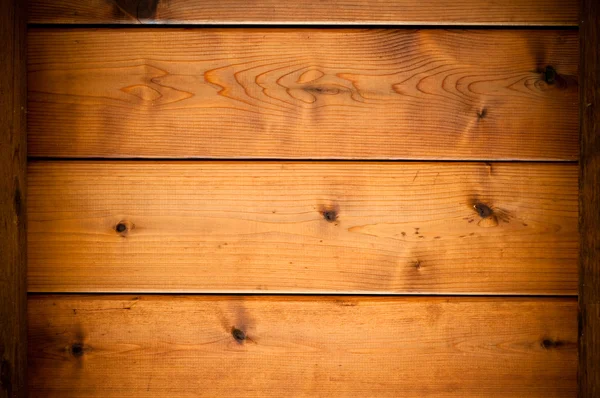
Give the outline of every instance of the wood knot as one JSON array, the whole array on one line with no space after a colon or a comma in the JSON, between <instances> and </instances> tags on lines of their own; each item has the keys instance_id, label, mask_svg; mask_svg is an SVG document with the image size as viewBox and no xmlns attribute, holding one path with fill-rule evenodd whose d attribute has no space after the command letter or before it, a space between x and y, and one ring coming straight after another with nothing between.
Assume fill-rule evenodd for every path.
<instances>
[{"instance_id":1,"label":"wood knot","mask_svg":"<svg viewBox=\"0 0 600 398\"><path fill-rule=\"evenodd\" d=\"M334 222L336 221L338 216L336 211L334 210L326 210L322 213L324 219L329 222Z\"/></svg>"},{"instance_id":2,"label":"wood knot","mask_svg":"<svg viewBox=\"0 0 600 398\"><path fill-rule=\"evenodd\" d=\"M548 350L548 349L559 348L564 345L564 343L560 341L556 341L549 339L543 339L540 344L542 348Z\"/></svg>"},{"instance_id":3,"label":"wood knot","mask_svg":"<svg viewBox=\"0 0 600 398\"><path fill-rule=\"evenodd\" d=\"M318 86L308 86L310 87L305 87L304 90L310 93L317 94L332 95L336 95L340 93L340 89L334 87Z\"/></svg>"},{"instance_id":4,"label":"wood knot","mask_svg":"<svg viewBox=\"0 0 600 398\"><path fill-rule=\"evenodd\" d=\"M481 219L477 224L480 227L488 228L491 227L496 227L498 224L498 218L495 213L490 206L476 201L473 205L473 209L474 209Z\"/></svg>"},{"instance_id":5,"label":"wood knot","mask_svg":"<svg viewBox=\"0 0 600 398\"><path fill-rule=\"evenodd\" d=\"M335 223L336 226L339 216L339 206L336 202L331 202L325 204L319 205L318 212L320 213L324 220L330 223Z\"/></svg>"},{"instance_id":6,"label":"wood knot","mask_svg":"<svg viewBox=\"0 0 600 398\"><path fill-rule=\"evenodd\" d=\"M120 221L114 226L114 230L119 234L122 236L124 236L133 229L133 224L127 221L123 220L121 221Z\"/></svg>"},{"instance_id":7,"label":"wood knot","mask_svg":"<svg viewBox=\"0 0 600 398\"><path fill-rule=\"evenodd\" d=\"M487 115L488 112L486 108L481 109L483 110L477 112L478 121L484 119Z\"/></svg>"},{"instance_id":8,"label":"wood knot","mask_svg":"<svg viewBox=\"0 0 600 398\"><path fill-rule=\"evenodd\" d=\"M493 213L492 209L488 206L484 204L480 203L477 203L472 206L481 218L485 218L490 217Z\"/></svg>"},{"instance_id":9,"label":"wood knot","mask_svg":"<svg viewBox=\"0 0 600 398\"><path fill-rule=\"evenodd\" d=\"M544 80L547 84L552 85L556 82L557 74L556 70L551 66L546 66L545 71L544 69L543 76Z\"/></svg>"},{"instance_id":10,"label":"wood knot","mask_svg":"<svg viewBox=\"0 0 600 398\"><path fill-rule=\"evenodd\" d=\"M83 356L84 352L84 347L82 343L73 343L70 348L70 352L72 356L77 357L79 357Z\"/></svg>"},{"instance_id":11,"label":"wood knot","mask_svg":"<svg viewBox=\"0 0 600 398\"><path fill-rule=\"evenodd\" d=\"M241 330L234 327L232 327L231 333L234 339L239 343L243 343L246 339L247 337L244 331Z\"/></svg>"}]
</instances>

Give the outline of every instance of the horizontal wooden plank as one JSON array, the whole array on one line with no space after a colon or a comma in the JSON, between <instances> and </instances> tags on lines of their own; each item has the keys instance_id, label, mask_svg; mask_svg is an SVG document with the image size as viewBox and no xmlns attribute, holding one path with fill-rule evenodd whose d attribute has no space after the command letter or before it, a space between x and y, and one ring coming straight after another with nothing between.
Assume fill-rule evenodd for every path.
<instances>
[{"instance_id":1,"label":"horizontal wooden plank","mask_svg":"<svg viewBox=\"0 0 600 398\"><path fill-rule=\"evenodd\" d=\"M577 168L576 164L312 162L101 162L94 161L40 162L29 164L28 253L29 290L36 292L304 292L576 294L578 241L577 226Z\"/></svg>"},{"instance_id":2,"label":"horizontal wooden plank","mask_svg":"<svg viewBox=\"0 0 600 398\"><path fill-rule=\"evenodd\" d=\"M577 31L419 30L223 29L184 30L180 29L32 29L29 36L29 156L74 157L250 158L339 159L467 159L576 160L578 156Z\"/></svg>"},{"instance_id":3,"label":"horizontal wooden plank","mask_svg":"<svg viewBox=\"0 0 600 398\"><path fill-rule=\"evenodd\" d=\"M575 299L523 299L327 297L125 296L102 296L32 296L29 301L29 343L30 390L33 396L56 397L154 397L158 396L201 397L247 396L258 397L307 396L358 397L573 397L576 393L577 349L577 304Z\"/></svg>"},{"instance_id":4,"label":"horizontal wooden plank","mask_svg":"<svg viewBox=\"0 0 600 398\"><path fill-rule=\"evenodd\" d=\"M30 23L57 23L78 24L85 23L108 24L325 24L362 24L477 25L559 25L578 26L578 2L573 0L497 0L492 2L475 0L384 0L374 2L365 0L330 0L326 1L306 0L283 1L273 0L171 0L167 1L145 0L88 0L84 2L73 0L31 0L29 18Z\"/></svg>"}]
</instances>

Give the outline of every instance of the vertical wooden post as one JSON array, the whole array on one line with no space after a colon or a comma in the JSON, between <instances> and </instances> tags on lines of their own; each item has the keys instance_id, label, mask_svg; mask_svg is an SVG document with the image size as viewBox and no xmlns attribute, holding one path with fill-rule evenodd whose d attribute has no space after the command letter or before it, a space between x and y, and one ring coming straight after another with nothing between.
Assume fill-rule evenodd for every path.
<instances>
[{"instance_id":1,"label":"vertical wooden post","mask_svg":"<svg viewBox=\"0 0 600 398\"><path fill-rule=\"evenodd\" d=\"M0 0L0 174L0 365L0 397L26 397L26 305L27 301L26 276L26 219L25 215L26 181L26 76L25 49L26 27L25 12L26 2L22 0Z\"/></svg>"},{"instance_id":2,"label":"vertical wooden post","mask_svg":"<svg viewBox=\"0 0 600 398\"><path fill-rule=\"evenodd\" d=\"M600 2L596 0L582 0L580 27L580 108L581 151L580 164L580 233L581 239L579 300L580 314L579 371L579 397L600 397L600 50Z\"/></svg>"}]
</instances>

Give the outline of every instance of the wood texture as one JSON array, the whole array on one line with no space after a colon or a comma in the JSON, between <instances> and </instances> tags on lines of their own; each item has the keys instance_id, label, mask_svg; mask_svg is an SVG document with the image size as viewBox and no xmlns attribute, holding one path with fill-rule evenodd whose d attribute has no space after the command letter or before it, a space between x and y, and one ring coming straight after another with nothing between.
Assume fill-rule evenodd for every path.
<instances>
[{"instance_id":1,"label":"wood texture","mask_svg":"<svg viewBox=\"0 0 600 398\"><path fill-rule=\"evenodd\" d=\"M31 0L29 21L33 23L64 23L71 24L86 23L109 24L316 24L390 24L445 25L560 25L577 26L578 2L574 0L506 0L487 1L469 0L388 0L375 1L359 0L330 0L326 1L308 0L281 1L275 0L171 0L167 1L153 0L88 0L84 2L75 0Z\"/></svg>"},{"instance_id":2,"label":"wood texture","mask_svg":"<svg viewBox=\"0 0 600 398\"><path fill-rule=\"evenodd\" d=\"M573 164L543 164L304 162L45 162L30 163L29 226L29 289L35 292L311 292L561 294L575 295L577 291L577 166Z\"/></svg>"},{"instance_id":3,"label":"wood texture","mask_svg":"<svg viewBox=\"0 0 600 398\"><path fill-rule=\"evenodd\" d=\"M26 20L23 2L16 0L0 0L0 111L0 398L26 397L26 307L27 303L26 272L26 211L25 207L26 193L26 93L26 82L25 39Z\"/></svg>"},{"instance_id":4,"label":"wood texture","mask_svg":"<svg viewBox=\"0 0 600 398\"><path fill-rule=\"evenodd\" d=\"M573 397L576 392L577 345L576 299L516 299L329 297L257 297L198 296L194 297L150 296L33 296L29 303L31 393L46 397L199 397L273 397L292 396L367 397Z\"/></svg>"},{"instance_id":5,"label":"wood texture","mask_svg":"<svg viewBox=\"0 0 600 398\"><path fill-rule=\"evenodd\" d=\"M600 61L598 49L600 45L600 5L597 1L587 0L582 2L584 11L580 28L581 36L581 73L582 85L580 94L581 122L580 227L581 242L579 302L580 308L580 346L579 397L584 398L600 396L600 210Z\"/></svg>"},{"instance_id":6,"label":"wood texture","mask_svg":"<svg viewBox=\"0 0 600 398\"><path fill-rule=\"evenodd\" d=\"M183 30L179 29L56 29L35 29L30 31L29 74L29 152L31 156L76 157L139 157L389 159L511 159L576 160L578 156L578 48L576 31L426 30L228 29Z\"/></svg>"}]
</instances>

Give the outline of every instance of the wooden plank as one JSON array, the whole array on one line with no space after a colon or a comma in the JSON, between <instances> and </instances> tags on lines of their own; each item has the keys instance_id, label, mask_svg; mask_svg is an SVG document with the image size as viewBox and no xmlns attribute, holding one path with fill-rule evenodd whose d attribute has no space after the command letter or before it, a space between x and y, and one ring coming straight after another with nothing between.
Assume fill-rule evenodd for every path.
<instances>
[{"instance_id":1,"label":"wooden plank","mask_svg":"<svg viewBox=\"0 0 600 398\"><path fill-rule=\"evenodd\" d=\"M342 159L464 159L578 160L578 52L576 31L428 30L217 29L192 30L172 29L35 29L30 32L29 61L29 143L31 156L74 157L154 157Z\"/></svg>"},{"instance_id":2,"label":"wooden plank","mask_svg":"<svg viewBox=\"0 0 600 398\"><path fill-rule=\"evenodd\" d=\"M580 92L581 126L580 221L581 252L580 257L580 277L579 300L580 314L579 369L579 398L600 397L600 211L600 56L597 51L600 44L600 4L592 0L584 0L582 4L583 14L580 28L581 76L582 83Z\"/></svg>"},{"instance_id":3,"label":"wooden plank","mask_svg":"<svg viewBox=\"0 0 600 398\"><path fill-rule=\"evenodd\" d=\"M577 230L577 164L392 163L365 162L107 162L89 161L51 162L43 161L30 164L29 225L29 290L35 292L324 292L512 294L577 294L578 235Z\"/></svg>"},{"instance_id":4,"label":"wooden plank","mask_svg":"<svg viewBox=\"0 0 600 398\"><path fill-rule=\"evenodd\" d=\"M26 189L26 94L26 54L25 45L26 18L23 2L16 0L0 0L0 45L0 145L0 347L0 398L26 397L26 345L26 311L27 299L26 276L26 213L25 209Z\"/></svg>"},{"instance_id":5,"label":"wooden plank","mask_svg":"<svg viewBox=\"0 0 600 398\"><path fill-rule=\"evenodd\" d=\"M578 2L573 0L498 0L491 2L472 0L385 0L375 2L363 0L330 0L326 1L306 0L285 1L271 0L172 0L168 1L146 0L88 0L84 2L73 0L31 0L30 5L30 23L97 24L299 24L388 24L411 25L499 25L522 26L540 25L561 26L577 26Z\"/></svg>"},{"instance_id":6,"label":"wooden plank","mask_svg":"<svg viewBox=\"0 0 600 398\"><path fill-rule=\"evenodd\" d=\"M437 298L225 296L32 296L29 303L30 341L30 391L38 397L151 397L162 396L195 397L369 396L386 397L573 397L576 391L577 345L577 304L575 299Z\"/></svg>"}]
</instances>

